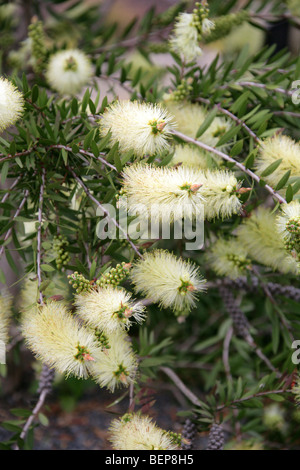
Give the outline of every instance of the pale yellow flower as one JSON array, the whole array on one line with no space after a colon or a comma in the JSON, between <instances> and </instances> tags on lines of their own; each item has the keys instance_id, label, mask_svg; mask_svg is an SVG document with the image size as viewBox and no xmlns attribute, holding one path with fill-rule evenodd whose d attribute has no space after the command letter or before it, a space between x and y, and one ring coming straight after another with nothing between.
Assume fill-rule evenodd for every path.
<instances>
[{"instance_id":1,"label":"pale yellow flower","mask_svg":"<svg viewBox=\"0 0 300 470\"><path fill-rule=\"evenodd\" d=\"M134 382L136 376L138 364L136 356L132 349L129 338L122 330L116 330L116 331L108 335L108 347L103 349L102 350L100 355L98 355L96 361L90 364L90 371L93 378L101 387L105 387L114 393L115 388L127 387Z\"/></svg>"},{"instance_id":2,"label":"pale yellow flower","mask_svg":"<svg viewBox=\"0 0 300 470\"><path fill-rule=\"evenodd\" d=\"M11 82L4 78L0 76L0 132L1 132L11 125L15 124L22 114L24 107L24 99L22 94Z\"/></svg>"},{"instance_id":3,"label":"pale yellow flower","mask_svg":"<svg viewBox=\"0 0 300 470\"><path fill-rule=\"evenodd\" d=\"M217 170L213 171L207 170L205 173L205 178L203 186L201 189L206 202L204 208L204 214L206 219L212 219L216 217L224 219L240 212L242 204L239 197L240 195L241 182L237 180L233 172L226 170Z\"/></svg>"},{"instance_id":4,"label":"pale yellow flower","mask_svg":"<svg viewBox=\"0 0 300 470\"><path fill-rule=\"evenodd\" d=\"M89 364L96 359L101 350L98 346L94 334L80 325L66 307L59 302L50 302L24 313L22 317L22 330L26 343L38 359L47 364L49 367L54 368L59 372L68 375L74 375L79 378L86 378L89 371Z\"/></svg>"},{"instance_id":5,"label":"pale yellow flower","mask_svg":"<svg viewBox=\"0 0 300 470\"><path fill-rule=\"evenodd\" d=\"M99 287L90 291L76 295L75 300L75 304L77 308L77 312L80 316L87 324L108 334L112 333L119 329L128 329L134 320L139 323L145 319L144 311L145 307L139 302L134 302L130 293L122 288L117 288L110 286Z\"/></svg>"},{"instance_id":6,"label":"pale yellow flower","mask_svg":"<svg viewBox=\"0 0 300 470\"><path fill-rule=\"evenodd\" d=\"M150 165L140 164L128 166L123 170L123 195L125 199L120 198L120 207L126 203L129 214L134 215L138 213L145 217L152 217L157 220L162 218L167 215L170 216L170 220L178 220L185 216L190 218L194 215L201 216L204 199L202 193L202 187L204 180L204 176L201 172L185 166L181 166L175 169L167 167L155 167Z\"/></svg>"},{"instance_id":7,"label":"pale yellow flower","mask_svg":"<svg viewBox=\"0 0 300 470\"><path fill-rule=\"evenodd\" d=\"M172 441L167 432L157 426L150 417L144 415L132 413L124 415L122 418L113 420L109 429L109 439L112 444L113 449L118 450L178 450L178 448Z\"/></svg>"},{"instance_id":8,"label":"pale yellow flower","mask_svg":"<svg viewBox=\"0 0 300 470\"><path fill-rule=\"evenodd\" d=\"M103 114L100 124L100 131L102 136L106 136L110 131L111 135L110 142L113 145L118 142L120 151L125 152L133 150L137 157L149 156L169 148L169 144L168 140L171 135L172 128L174 125L173 119L167 111L163 110L160 106L149 103L143 103L127 101L119 101L110 105Z\"/></svg>"},{"instance_id":9,"label":"pale yellow flower","mask_svg":"<svg viewBox=\"0 0 300 470\"><path fill-rule=\"evenodd\" d=\"M238 239L232 237L227 240L223 238L219 238L211 244L206 252L205 257L208 264L216 273L218 275L229 277L231 279L235 279L245 274L246 269L251 265L251 261L248 257L247 250L239 243Z\"/></svg>"},{"instance_id":10,"label":"pale yellow flower","mask_svg":"<svg viewBox=\"0 0 300 470\"><path fill-rule=\"evenodd\" d=\"M92 67L89 58L81 51L77 49L70 49L57 52L51 56L49 62L46 73L46 78L51 87L60 94L73 95L78 93L82 90L83 86L87 85L92 75Z\"/></svg>"},{"instance_id":11,"label":"pale yellow flower","mask_svg":"<svg viewBox=\"0 0 300 470\"><path fill-rule=\"evenodd\" d=\"M300 236L300 200L294 200L287 204L282 204L280 207L281 212L278 215L276 221L277 228L279 232L283 238L288 240L293 237L294 233Z\"/></svg>"},{"instance_id":12,"label":"pale yellow flower","mask_svg":"<svg viewBox=\"0 0 300 470\"><path fill-rule=\"evenodd\" d=\"M290 170L290 177L300 177L300 144L287 136L279 134L271 137L261 142L259 153L255 161L254 166L258 174L261 175L266 168L273 163L281 159L283 160L279 165L276 170L269 175L262 177L266 182L272 186L275 187L282 177Z\"/></svg>"},{"instance_id":13,"label":"pale yellow flower","mask_svg":"<svg viewBox=\"0 0 300 470\"><path fill-rule=\"evenodd\" d=\"M171 36L169 41L171 50L180 55L188 62L196 60L200 56L202 55L202 50L199 45L198 36L198 31L194 23L194 15L190 13L180 13L174 26L174 29Z\"/></svg>"},{"instance_id":14,"label":"pale yellow flower","mask_svg":"<svg viewBox=\"0 0 300 470\"><path fill-rule=\"evenodd\" d=\"M191 308L195 306L197 297L199 293L205 290L205 281L201 275L197 266L190 263L190 262L177 257L171 253L163 250L154 250L153 252L145 253L144 259L138 260L133 266L131 270L130 276L135 286L135 290L147 298L158 304L164 308L172 308L175 313L183 315L187 314Z\"/></svg>"},{"instance_id":15,"label":"pale yellow flower","mask_svg":"<svg viewBox=\"0 0 300 470\"><path fill-rule=\"evenodd\" d=\"M299 270L299 265L296 260L285 250L284 242L276 227L276 215L272 213L270 209L260 207L251 213L250 217L244 219L242 223L236 230L239 242L244 246L251 258L259 263L270 267L280 272L297 274Z\"/></svg>"}]
</instances>

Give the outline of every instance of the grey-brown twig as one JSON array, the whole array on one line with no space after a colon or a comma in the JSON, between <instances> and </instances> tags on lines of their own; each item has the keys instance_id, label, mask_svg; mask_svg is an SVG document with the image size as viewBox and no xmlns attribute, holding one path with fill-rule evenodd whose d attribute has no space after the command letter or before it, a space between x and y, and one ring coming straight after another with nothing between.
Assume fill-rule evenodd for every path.
<instances>
[{"instance_id":1,"label":"grey-brown twig","mask_svg":"<svg viewBox=\"0 0 300 470\"><path fill-rule=\"evenodd\" d=\"M259 176L247 168L242 164L223 152L200 141L196 139L190 137L176 130L172 130L172 134L178 137L182 140L186 142L191 143L207 151L216 155L229 162L234 164L236 166L243 172L249 176L258 183L260 183L261 179ZM264 187L271 195L281 203L286 203L286 200L269 185L265 184Z\"/></svg>"},{"instance_id":2,"label":"grey-brown twig","mask_svg":"<svg viewBox=\"0 0 300 470\"><path fill-rule=\"evenodd\" d=\"M136 246L131 240L128 235L125 231L118 223L108 212L100 202L94 197L86 186L83 182L69 166L67 166L68 169L74 178L83 189L86 194L91 201L92 201L100 208L104 215L108 217L111 221L122 233L137 255L141 258L143 258L142 254L141 254Z\"/></svg>"}]
</instances>

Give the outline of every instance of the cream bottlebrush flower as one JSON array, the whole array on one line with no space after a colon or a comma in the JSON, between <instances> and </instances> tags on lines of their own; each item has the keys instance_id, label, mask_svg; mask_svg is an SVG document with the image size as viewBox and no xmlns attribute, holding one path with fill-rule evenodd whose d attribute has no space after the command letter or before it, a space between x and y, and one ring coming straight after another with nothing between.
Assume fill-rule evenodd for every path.
<instances>
[{"instance_id":1,"label":"cream bottlebrush flower","mask_svg":"<svg viewBox=\"0 0 300 470\"><path fill-rule=\"evenodd\" d=\"M75 304L77 308L77 312L86 323L108 334L112 333L118 329L122 329L129 328L133 319L139 323L145 319L144 308L141 302L134 302L130 293L122 288L115 288L111 286L98 288L88 292L84 292L76 296L75 300Z\"/></svg>"},{"instance_id":2,"label":"cream bottlebrush flower","mask_svg":"<svg viewBox=\"0 0 300 470\"><path fill-rule=\"evenodd\" d=\"M300 174L300 145L288 136L282 135L275 135L261 142L259 155L257 157L255 161L255 168L259 175L270 165L281 158L282 161L274 172L273 171L270 175L264 176L264 180L270 185L275 187L288 170L291 170L290 177L298 177Z\"/></svg>"},{"instance_id":3,"label":"cream bottlebrush flower","mask_svg":"<svg viewBox=\"0 0 300 470\"><path fill-rule=\"evenodd\" d=\"M105 387L112 392L117 388L124 386L128 386L134 382L136 376L138 364L136 356L126 335L123 331L118 330L108 335L108 347L102 350L101 354L97 356L97 360L90 365L90 371L94 379L101 387Z\"/></svg>"},{"instance_id":4,"label":"cream bottlebrush flower","mask_svg":"<svg viewBox=\"0 0 300 470\"><path fill-rule=\"evenodd\" d=\"M131 279L135 285L135 290L154 302L159 304L162 308L172 308L176 314L187 314L191 308L195 306L195 301L198 294L205 290L205 281L200 274L198 268L189 262L177 257L171 253L163 250L155 250L144 255L144 259L138 261L133 265L130 275Z\"/></svg>"},{"instance_id":5,"label":"cream bottlebrush flower","mask_svg":"<svg viewBox=\"0 0 300 470\"><path fill-rule=\"evenodd\" d=\"M204 199L202 195L202 186L204 179L202 172L186 167L171 168L163 167L154 167L150 165L140 164L128 166L123 170L123 195L126 197L120 199L119 203L122 208L126 202L129 214L135 214L139 213L141 217L152 217L156 220L163 219L168 214L171 220L180 220L183 216L191 218L194 215L201 216Z\"/></svg>"},{"instance_id":6,"label":"cream bottlebrush flower","mask_svg":"<svg viewBox=\"0 0 300 470\"><path fill-rule=\"evenodd\" d=\"M4 294L0 295L0 352L1 350L1 345L6 344L7 344L8 340L9 321L11 316L11 312L12 300L11 296L7 294Z\"/></svg>"},{"instance_id":7,"label":"cream bottlebrush flower","mask_svg":"<svg viewBox=\"0 0 300 470\"><path fill-rule=\"evenodd\" d=\"M89 370L89 364L97 358L101 351L97 344L94 334L79 324L68 310L59 302L49 302L42 306L38 306L36 310L31 310L23 314L22 321L22 329L27 345L39 359L50 367L55 368L58 372L73 375L79 378L86 378Z\"/></svg>"},{"instance_id":8,"label":"cream bottlebrush flower","mask_svg":"<svg viewBox=\"0 0 300 470\"><path fill-rule=\"evenodd\" d=\"M235 214L239 214L242 204L239 198L240 194L243 189L240 182L236 178L232 172L226 170L208 171L205 174L205 181L202 190L203 195L206 199L206 203L204 209L204 214L206 219L212 219L216 217L224 218L228 218Z\"/></svg>"},{"instance_id":9,"label":"cream bottlebrush flower","mask_svg":"<svg viewBox=\"0 0 300 470\"><path fill-rule=\"evenodd\" d=\"M46 73L46 78L51 87L60 94L73 95L78 93L82 90L83 86L87 84L92 75L92 67L88 58L84 53L77 49L70 49L57 52L51 56L49 62Z\"/></svg>"},{"instance_id":10,"label":"cream bottlebrush flower","mask_svg":"<svg viewBox=\"0 0 300 470\"><path fill-rule=\"evenodd\" d=\"M176 53L183 56L184 59L189 62L195 60L202 55L202 50L199 45L199 36L197 28L194 23L194 15L191 13L180 13L174 26L174 29L169 42L171 49Z\"/></svg>"},{"instance_id":11,"label":"cream bottlebrush flower","mask_svg":"<svg viewBox=\"0 0 300 470\"><path fill-rule=\"evenodd\" d=\"M113 449L118 450L180 450L173 442L166 431L160 428L154 423L150 417L144 415L133 413L129 413L118 419L114 419L111 424L109 430L109 439L112 445Z\"/></svg>"},{"instance_id":12,"label":"cream bottlebrush flower","mask_svg":"<svg viewBox=\"0 0 300 470\"><path fill-rule=\"evenodd\" d=\"M171 132L174 125L173 119L167 111L163 110L160 106L149 103L143 103L127 101L119 101L109 106L103 114L100 124L100 132L102 136L106 136L110 131L111 135L110 144L114 145L117 141L121 152L125 152L133 150L137 157L141 157L161 152L169 147L168 139L170 138Z\"/></svg>"},{"instance_id":13,"label":"cream bottlebrush flower","mask_svg":"<svg viewBox=\"0 0 300 470\"><path fill-rule=\"evenodd\" d=\"M216 167L216 161L211 157L209 153L203 150L191 145L176 145L174 154L169 164L170 166L174 166L181 165L192 167L199 169L206 169Z\"/></svg>"},{"instance_id":14,"label":"cream bottlebrush flower","mask_svg":"<svg viewBox=\"0 0 300 470\"><path fill-rule=\"evenodd\" d=\"M15 124L22 114L24 106L24 99L22 94L11 82L4 78L0 76L0 132L1 132L11 125Z\"/></svg>"},{"instance_id":15,"label":"cream bottlebrush flower","mask_svg":"<svg viewBox=\"0 0 300 470\"><path fill-rule=\"evenodd\" d=\"M280 206L281 214L277 216L276 222L277 228L282 237L287 240L291 239L295 235L300 238L300 200L294 200L287 204L283 204Z\"/></svg>"},{"instance_id":16,"label":"cream bottlebrush flower","mask_svg":"<svg viewBox=\"0 0 300 470\"><path fill-rule=\"evenodd\" d=\"M245 274L245 270L251 265L251 260L247 257L248 255L244 247L234 237L228 240L221 238L219 238L211 245L206 253L206 260L209 266L219 275L228 277L231 279L235 279Z\"/></svg>"},{"instance_id":17,"label":"cream bottlebrush flower","mask_svg":"<svg viewBox=\"0 0 300 470\"><path fill-rule=\"evenodd\" d=\"M297 262L291 255L286 252L284 243L276 228L276 216L269 210L263 207L260 207L251 214L249 218L245 219L241 225L237 228L237 235L240 242L245 248L252 259L262 264L284 273L292 273L297 274L299 269Z\"/></svg>"},{"instance_id":18,"label":"cream bottlebrush flower","mask_svg":"<svg viewBox=\"0 0 300 470\"><path fill-rule=\"evenodd\" d=\"M181 132L195 139L198 129L207 117L207 113L203 107L196 103L179 103L170 101L166 101L165 104L170 113L173 115ZM221 137L223 135L231 129L230 123L225 119L221 117L216 117L206 131L201 135L200 140L204 143L211 146L215 146ZM222 159L218 159L218 161L222 161ZM225 148L221 146L220 148Z\"/></svg>"}]
</instances>

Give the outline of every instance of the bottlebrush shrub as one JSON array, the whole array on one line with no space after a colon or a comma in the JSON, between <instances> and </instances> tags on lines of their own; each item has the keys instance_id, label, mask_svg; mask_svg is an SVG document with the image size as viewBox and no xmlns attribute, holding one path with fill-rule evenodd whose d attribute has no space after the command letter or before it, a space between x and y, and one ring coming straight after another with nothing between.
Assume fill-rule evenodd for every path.
<instances>
[{"instance_id":1,"label":"bottlebrush shrub","mask_svg":"<svg viewBox=\"0 0 300 470\"><path fill-rule=\"evenodd\" d=\"M0 257L7 262L8 268L1 266L0 331L1 392L5 400L5 384L19 367L29 378L38 373L34 409L14 407L15 420L4 421L2 449L34 448L33 433L39 418L45 424L41 411L53 386L59 392L62 381L72 376L111 393L112 402L123 400L128 413L115 417L106 433L114 449L172 449L192 447L189 436L209 434L209 448L246 448L249 441L254 448L299 448L299 401L298 346L300 339L299 315L300 191L299 58L267 46L252 55L237 44L235 51L222 57L222 39L243 25L269 29L270 23L283 17L297 27L299 20L293 2L269 1L267 15L262 1L246 3L242 11L238 1L225 2L179 2L160 14L152 10L125 27L108 25L101 6L57 1L47 3L40 18L38 9L23 15L21 1L1 6L0 149L1 187L0 193L1 229ZM162 390L162 382L171 383L182 396L178 407L178 424L165 432L164 412L152 419L158 410L155 400L146 400L153 389ZM151 224L159 224L168 216L170 226L167 235L160 229L153 234ZM27 395L35 390L33 383L22 395L25 404L31 403ZM33 17L25 38L23 18ZM208 48L221 54L209 62ZM272 427L272 415L280 416L280 426ZM202 239L191 248L191 233ZM172 228L182 224L179 236Z\"/></svg>"}]
</instances>

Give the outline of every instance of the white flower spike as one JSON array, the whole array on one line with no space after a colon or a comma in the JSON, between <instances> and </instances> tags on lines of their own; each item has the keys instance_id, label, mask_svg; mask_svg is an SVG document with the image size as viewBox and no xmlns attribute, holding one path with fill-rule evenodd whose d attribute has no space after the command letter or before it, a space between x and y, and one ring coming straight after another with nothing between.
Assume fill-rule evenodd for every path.
<instances>
[{"instance_id":1,"label":"white flower spike","mask_svg":"<svg viewBox=\"0 0 300 470\"><path fill-rule=\"evenodd\" d=\"M138 365L136 356L132 349L130 341L126 334L120 330L116 330L115 332L108 335L108 347L103 349L100 355L97 356L97 360L90 364L90 371L93 378L101 387L105 387L113 393L116 388L127 387L134 382L136 376Z\"/></svg>"},{"instance_id":2,"label":"white flower spike","mask_svg":"<svg viewBox=\"0 0 300 470\"><path fill-rule=\"evenodd\" d=\"M163 250L156 250L145 254L143 260L138 260L131 270L130 276L135 286L135 290L154 302L159 304L162 308L172 308L176 315L186 315L195 304L195 300L199 293L205 290L205 281L200 274L198 267L191 264L189 262L177 257L171 253Z\"/></svg>"},{"instance_id":3,"label":"white flower spike","mask_svg":"<svg viewBox=\"0 0 300 470\"><path fill-rule=\"evenodd\" d=\"M133 319L139 323L145 319L144 309L146 308L139 302L134 302L129 292L122 288L115 288L111 286L101 288L94 289L88 292L84 292L76 296L75 303L77 308L77 312L80 316L87 324L104 332L110 334L119 329L128 329L132 323Z\"/></svg>"},{"instance_id":4,"label":"white flower spike","mask_svg":"<svg viewBox=\"0 0 300 470\"><path fill-rule=\"evenodd\" d=\"M84 53L77 49L72 49L68 50L60 51L51 56L50 59L47 70L46 75L47 80L51 87L59 93L63 95L74 95L78 93L82 90L83 86L87 85L92 74L92 67L88 58Z\"/></svg>"},{"instance_id":5,"label":"white flower spike","mask_svg":"<svg viewBox=\"0 0 300 470\"><path fill-rule=\"evenodd\" d=\"M148 215L152 217L156 220L161 220L166 214L170 215L171 220L178 220L184 217L200 216L203 212L202 207L204 200L202 193L202 186L205 178L201 172L185 166L180 167L176 169L167 167L155 167L150 165L140 164L128 166L124 169L123 176L123 191L124 199L120 198L120 206L126 202L129 213L134 215L140 213L142 217L146 210Z\"/></svg>"},{"instance_id":6,"label":"white flower spike","mask_svg":"<svg viewBox=\"0 0 300 470\"><path fill-rule=\"evenodd\" d=\"M102 136L106 136L110 131L111 135L110 142L113 146L117 141L121 152L125 152L133 150L137 157L149 156L161 152L169 147L168 139L170 138L172 129L174 125L172 118L167 112L157 105L150 103L143 103L127 101L119 101L107 107L100 122L100 131Z\"/></svg>"},{"instance_id":7,"label":"white flower spike","mask_svg":"<svg viewBox=\"0 0 300 470\"><path fill-rule=\"evenodd\" d=\"M170 46L173 51L178 54L183 56L186 61L190 62L195 60L202 55L202 50L199 44L198 38L199 36L198 31L194 23L194 15L189 13L180 13L174 27L173 34L170 39Z\"/></svg>"},{"instance_id":8,"label":"white flower spike","mask_svg":"<svg viewBox=\"0 0 300 470\"><path fill-rule=\"evenodd\" d=\"M1 132L11 125L15 124L22 114L24 106L24 99L22 94L11 82L4 78L0 76L0 132Z\"/></svg>"},{"instance_id":9,"label":"white flower spike","mask_svg":"<svg viewBox=\"0 0 300 470\"><path fill-rule=\"evenodd\" d=\"M94 334L79 324L68 310L59 302L53 301L29 311L23 314L22 323L22 328L25 339L28 346L39 359L50 367L54 367L58 372L73 375L79 378L87 378L89 371L89 364L97 359L97 355L101 354L101 350L98 346Z\"/></svg>"},{"instance_id":10,"label":"white flower spike","mask_svg":"<svg viewBox=\"0 0 300 470\"><path fill-rule=\"evenodd\" d=\"M177 446L172 441L167 432L157 426L150 417L144 415L132 413L133 414L127 414L120 418L112 421L109 431L109 439L112 444L113 449L118 450L179 450Z\"/></svg>"}]
</instances>

